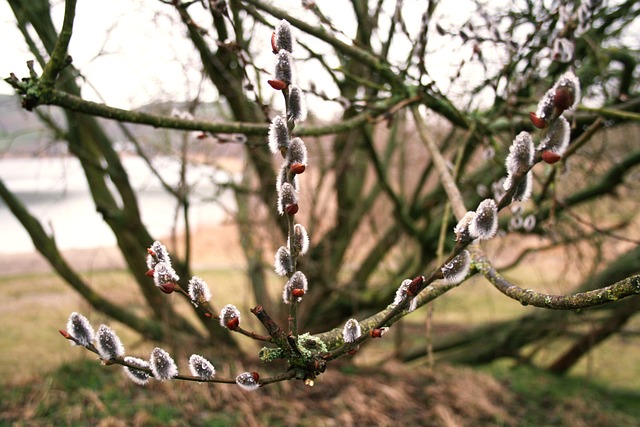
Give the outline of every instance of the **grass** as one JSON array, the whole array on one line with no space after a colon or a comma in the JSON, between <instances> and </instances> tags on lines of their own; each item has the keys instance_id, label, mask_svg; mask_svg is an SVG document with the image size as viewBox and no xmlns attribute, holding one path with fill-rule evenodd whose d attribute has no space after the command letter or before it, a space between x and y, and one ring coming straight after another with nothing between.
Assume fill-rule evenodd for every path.
<instances>
[{"instance_id":1,"label":"grass","mask_svg":"<svg viewBox=\"0 0 640 427\"><path fill-rule=\"evenodd\" d=\"M134 385L121 374L119 367L102 367L91 353L72 347L56 331L64 327L70 311L81 311L96 325L107 320L92 310L54 274L32 274L0 278L0 349L0 426L16 422L31 425L140 424L145 425L293 425L372 424L401 422L408 425L445 425L449 423L495 425L640 425L640 365L638 361L639 340L617 336L595 350L566 377L555 377L530 367L511 368L507 362L495 363L478 371L439 365L434 373L421 366L397 366L393 363L377 364L382 360L390 360L398 328L393 328L387 339L368 343L354 359L342 361L320 377L312 390L296 382L267 387L258 393L247 394L235 388L182 383L156 383L144 388ZM529 309L505 298L481 280L475 280L437 299L434 317L435 324L472 325L509 318ZM252 303L247 297L245 276L239 269L212 269L197 272L210 284L215 299L247 307ZM95 271L85 276L93 287L123 303L142 309L141 299L124 271ZM117 323L109 322L122 338L130 354L146 355L152 343L141 342L135 334ZM406 318L405 335L424 329L425 308ZM236 367L215 366L219 372L237 372ZM189 307L180 305L178 309L187 313ZM640 326L640 318L631 327Z\"/></svg>"},{"instance_id":2,"label":"grass","mask_svg":"<svg viewBox=\"0 0 640 427\"><path fill-rule=\"evenodd\" d=\"M519 397L523 405L527 408L523 416L521 425L575 425L589 423L586 425L633 425L640 423L640 406L638 402L640 390L634 391L614 388L584 377L560 377L549 374L544 371L527 366L510 367L511 363L502 362L494 363L481 369L504 382Z\"/></svg>"},{"instance_id":3,"label":"grass","mask_svg":"<svg viewBox=\"0 0 640 427\"><path fill-rule=\"evenodd\" d=\"M105 367L93 360L79 360L74 363L63 364L52 372L21 383L6 384L0 391L0 426L17 422L26 425L189 425L193 426L262 425L276 426L293 425L311 426L334 425L447 425L450 421L460 425L522 426L637 425L640 420L639 393L613 390L585 380L555 377L530 367L509 368L505 363L496 363L478 372L468 368L454 368L443 365L433 372L425 368L410 369L390 363L384 368L356 368L351 365L330 369L313 388L303 386L300 382L274 385L253 393L244 392L233 386L209 386L190 383L152 383L146 387L135 386L121 374L119 366Z\"/></svg>"}]
</instances>

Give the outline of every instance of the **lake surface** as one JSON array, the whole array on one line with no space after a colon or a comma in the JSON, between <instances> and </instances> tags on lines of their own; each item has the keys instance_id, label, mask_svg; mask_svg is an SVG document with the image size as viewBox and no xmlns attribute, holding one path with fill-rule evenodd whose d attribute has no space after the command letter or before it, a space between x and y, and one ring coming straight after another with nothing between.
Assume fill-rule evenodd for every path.
<instances>
[{"instance_id":1,"label":"lake surface","mask_svg":"<svg viewBox=\"0 0 640 427\"><path fill-rule=\"evenodd\" d=\"M69 157L45 157L41 158L12 158L0 159L0 177L11 191L22 200L32 214L37 217L48 232L54 234L60 249L76 249L111 246L116 244L115 236L96 211L79 160ZM158 238L169 234L173 228L176 202L161 186L159 181L141 159L136 157L126 157L122 159L132 184L139 196L139 203L143 220L152 235ZM188 168L187 181L193 188L194 197L190 209L190 220L193 226L220 223L226 216L224 208L231 208L235 206L232 194L228 190L217 196L218 203L211 201L218 189L218 183L228 182L231 178L225 173L208 166L195 165ZM34 247L29 236L0 198L0 254L32 252ZM153 162L166 181L172 185L177 184L179 179L179 161L166 157L157 157ZM185 229L181 220L177 225L179 230Z\"/></svg>"}]
</instances>

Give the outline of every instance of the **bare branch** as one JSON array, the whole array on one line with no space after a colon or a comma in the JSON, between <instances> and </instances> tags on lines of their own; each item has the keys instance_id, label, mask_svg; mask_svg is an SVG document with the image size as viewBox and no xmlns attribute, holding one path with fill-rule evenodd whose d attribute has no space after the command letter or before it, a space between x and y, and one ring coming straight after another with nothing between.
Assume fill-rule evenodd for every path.
<instances>
[{"instance_id":1,"label":"bare branch","mask_svg":"<svg viewBox=\"0 0 640 427\"><path fill-rule=\"evenodd\" d=\"M530 305L542 308L558 310L575 310L595 307L622 299L631 296L640 294L640 275L631 276L608 286L595 290L568 295L553 295L541 293L528 289L524 289L508 281L494 269L489 261L481 252L477 251L474 255L474 267L480 271L495 287L508 297L518 301L525 305Z\"/></svg>"}]
</instances>

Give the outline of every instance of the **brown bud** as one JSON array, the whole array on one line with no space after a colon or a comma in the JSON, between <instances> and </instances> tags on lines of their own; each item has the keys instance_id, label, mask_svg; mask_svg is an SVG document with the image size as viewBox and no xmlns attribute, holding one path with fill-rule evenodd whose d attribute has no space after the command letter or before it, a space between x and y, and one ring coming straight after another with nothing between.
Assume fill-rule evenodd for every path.
<instances>
[{"instance_id":1,"label":"brown bud","mask_svg":"<svg viewBox=\"0 0 640 427\"><path fill-rule=\"evenodd\" d=\"M543 151L541 156L543 160L544 161L549 164L553 164L557 162L561 159L561 156L558 154L548 150L544 150L546 151Z\"/></svg>"},{"instance_id":2,"label":"brown bud","mask_svg":"<svg viewBox=\"0 0 640 427\"><path fill-rule=\"evenodd\" d=\"M424 283L425 279L424 276L419 276L415 278L411 281L411 283L407 286L407 290L406 292L408 296L416 296L420 290L420 286Z\"/></svg>"},{"instance_id":3,"label":"brown bud","mask_svg":"<svg viewBox=\"0 0 640 427\"><path fill-rule=\"evenodd\" d=\"M547 124L545 120L537 116L534 112L530 112L529 115L531 121L536 128L541 129L546 128Z\"/></svg>"},{"instance_id":4,"label":"brown bud","mask_svg":"<svg viewBox=\"0 0 640 427\"><path fill-rule=\"evenodd\" d=\"M200 140L205 139L208 137L208 134L204 132L199 133L196 137L196 138Z\"/></svg>"},{"instance_id":5,"label":"brown bud","mask_svg":"<svg viewBox=\"0 0 640 427\"><path fill-rule=\"evenodd\" d=\"M356 354L357 354L358 350L359 350L359 346L358 346L354 348L349 350L347 353L348 355L352 356Z\"/></svg>"},{"instance_id":6,"label":"brown bud","mask_svg":"<svg viewBox=\"0 0 640 427\"><path fill-rule=\"evenodd\" d=\"M160 285L159 288L162 292L166 294L170 294L174 292L176 287L176 284L172 282L168 282Z\"/></svg>"},{"instance_id":7,"label":"brown bud","mask_svg":"<svg viewBox=\"0 0 640 427\"><path fill-rule=\"evenodd\" d=\"M298 212L299 208L299 207L297 203L293 203L286 206L284 210L286 214L291 216L296 214Z\"/></svg>"},{"instance_id":8,"label":"brown bud","mask_svg":"<svg viewBox=\"0 0 640 427\"><path fill-rule=\"evenodd\" d=\"M148 270L145 274L148 277L153 278L154 276L155 270L153 269Z\"/></svg>"},{"instance_id":9,"label":"brown bud","mask_svg":"<svg viewBox=\"0 0 640 427\"><path fill-rule=\"evenodd\" d=\"M274 80L276 79L273 80L269 80L267 81L268 83L273 89L278 90L282 90L286 88L288 84L280 80Z\"/></svg>"},{"instance_id":10,"label":"brown bud","mask_svg":"<svg viewBox=\"0 0 640 427\"><path fill-rule=\"evenodd\" d=\"M278 50L276 40L276 32L274 31L271 36L271 43L272 51L274 54L278 54Z\"/></svg>"},{"instance_id":11,"label":"brown bud","mask_svg":"<svg viewBox=\"0 0 640 427\"><path fill-rule=\"evenodd\" d=\"M63 337L67 339L71 339L71 335L65 330L59 330L59 332Z\"/></svg>"},{"instance_id":12,"label":"brown bud","mask_svg":"<svg viewBox=\"0 0 640 427\"><path fill-rule=\"evenodd\" d=\"M572 106L575 100L575 94L573 90L566 86L559 86L556 90L553 100L554 107L561 113Z\"/></svg>"},{"instance_id":13,"label":"brown bud","mask_svg":"<svg viewBox=\"0 0 640 427\"><path fill-rule=\"evenodd\" d=\"M251 374L253 378L256 382L256 384L259 380L259 376L258 372L253 371L252 373L251 371Z\"/></svg>"},{"instance_id":14,"label":"brown bud","mask_svg":"<svg viewBox=\"0 0 640 427\"><path fill-rule=\"evenodd\" d=\"M295 174L301 174L306 170L306 166L303 164L299 163L295 163L290 166L290 173Z\"/></svg>"},{"instance_id":15,"label":"brown bud","mask_svg":"<svg viewBox=\"0 0 640 427\"><path fill-rule=\"evenodd\" d=\"M239 326L239 318L235 317L234 317L227 322L226 325L229 330L236 330Z\"/></svg>"},{"instance_id":16,"label":"brown bud","mask_svg":"<svg viewBox=\"0 0 640 427\"><path fill-rule=\"evenodd\" d=\"M373 338L380 338L386 334L388 332L389 328L387 327L381 327L383 328L378 328L370 330L370 336Z\"/></svg>"}]
</instances>

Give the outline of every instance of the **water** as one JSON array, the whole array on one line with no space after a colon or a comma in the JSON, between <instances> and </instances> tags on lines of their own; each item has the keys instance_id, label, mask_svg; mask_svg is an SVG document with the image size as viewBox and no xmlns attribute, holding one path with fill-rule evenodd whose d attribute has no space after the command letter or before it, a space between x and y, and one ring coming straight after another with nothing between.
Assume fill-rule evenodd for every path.
<instances>
[{"instance_id":1,"label":"water","mask_svg":"<svg viewBox=\"0 0 640 427\"><path fill-rule=\"evenodd\" d=\"M79 160L69 157L15 158L0 159L0 177L8 188L25 204L30 212L39 219L47 232L54 235L59 249L76 249L113 246L116 242L114 235L96 211ZM141 159L136 157L126 157L122 159L131 182L137 193L143 221L153 236L158 238L169 234L173 228L176 202L161 186L159 181ZM220 223L226 216L223 206L231 209L234 204L231 192L223 192L217 199L220 203L210 202L217 189L216 183L228 182L229 176L208 166L191 166L186 181L193 186L194 198L190 208L190 220L193 226ZM0 254L30 252L35 249L29 236L1 199L0 201ZM179 162L170 158L157 157L154 162L164 179L174 186L179 180ZM184 228L183 221L177 223L179 231Z\"/></svg>"}]
</instances>

